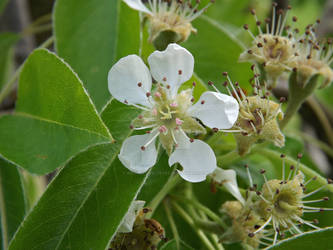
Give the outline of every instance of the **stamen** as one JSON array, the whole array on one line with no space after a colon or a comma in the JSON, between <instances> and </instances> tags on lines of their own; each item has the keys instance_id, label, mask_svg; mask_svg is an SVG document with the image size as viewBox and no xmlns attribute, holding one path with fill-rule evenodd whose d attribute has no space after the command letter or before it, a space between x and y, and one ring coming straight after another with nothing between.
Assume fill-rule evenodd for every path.
<instances>
[{"instance_id":1,"label":"stamen","mask_svg":"<svg viewBox=\"0 0 333 250\"><path fill-rule=\"evenodd\" d=\"M282 154L280 156L282 159L282 181L285 181L285 156L286 155Z\"/></svg>"},{"instance_id":2,"label":"stamen","mask_svg":"<svg viewBox=\"0 0 333 250\"><path fill-rule=\"evenodd\" d=\"M253 187L253 180L250 172L249 169L248 165L246 164L245 166L247 173L248 178L250 183L250 187Z\"/></svg>"},{"instance_id":3,"label":"stamen","mask_svg":"<svg viewBox=\"0 0 333 250\"><path fill-rule=\"evenodd\" d=\"M155 139L159 136L160 132L157 132L145 145L140 148L143 150L145 150L151 143L155 141ZM156 132L156 129L155 130Z\"/></svg>"},{"instance_id":4,"label":"stamen","mask_svg":"<svg viewBox=\"0 0 333 250\"><path fill-rule=\"evenodd\" d=\"M312 200L304 201L300 202L304 204L309 203L314 203L318 202L327 201L329 200L329 197L324 197L321 199Z\"/></svg>"},{"instance_id":5,"label":"stamen","mask_svg":"<svg viewBox=\"0 0 333 250\"><path fill-rule=\"evenodd\" d=\"M269 224L272 219L272 216L270 216L268 220L261 226L259 226L261 227L252 233L254 235L252 237L256 234L262 230ZM249 236L251 237L250 234Z\"/></svg>"},{"instance_id":6,"label":"stamen","mask_svg":"<svg viewBox=\"0 0 333 250\"><path fill-rule=\"evenodd\" d=\"M217 88L212 81L208 81L208 85L213 87L216 92L221 93Z\"/></svg>"},{"instance_id":7,"label":"stamen","mask_svg":"<svg viewBox=\"0 0 333 250\"><path fill-rule=\"evenodd\" d=\"M267 179L265 175L266 170L262 169L261 168L260 172L263 176L265 183L273 199L274 197L274 195L269 184L268 183Z\"/></svg>"},{"instance_id":8,"label":"stamen","mask_svg":"<svg viewBox=\"0 0 333 250\"><path fill-rule=\"evenodd\" d=\"M289 181L293 173L295 167L292 165L291 164L290 169L288 176L287 181Z\"/></svg>"},{"instance_id":9,"label":"stamen","mask_svg":"<svg viewBox=\"0 0 333 250\"><path fill-rule=\"evenodd\" d=\"M174 134L174 132L171 128L170 132L171 130L171 135L174 142L177 147L178 144Z\"/></svg>"}]
</instances>

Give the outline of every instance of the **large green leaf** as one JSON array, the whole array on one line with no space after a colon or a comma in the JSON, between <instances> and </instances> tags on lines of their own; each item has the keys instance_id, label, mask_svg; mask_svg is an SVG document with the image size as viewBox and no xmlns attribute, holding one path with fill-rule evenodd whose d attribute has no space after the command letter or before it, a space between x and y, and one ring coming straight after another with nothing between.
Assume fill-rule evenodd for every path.
<instances>
[{"instance_id":1,"label":"large green leaf","mask_svg":"<svg viewBox=\"0 0 333 250\"><path fill-rule=\"evenodd\" d=\"M1 241L3 249L7 249L8 244L24 217L25 213L25 201L23 187L20 174L17 168L9 163L5 161L0 159L0 210L2 238Z\"/></svg>"},{"instance_id":2,"label":"large green leaf","mask_svg":"<svg viewBox=\"0 0 333 250\"><path fill-rule=\"evenodd\" d=\"M268 250L293 250L297 249L308 250L325 249L326 250L333 249L333 243L332 239L333 235L333 229L331 226L330 228L326 228L324 229L307 232L287 239L279 242L277 245L266 248Z\"/></svg>"},{"instance_id":3,"label":"large green leaf","mask_svg":"<svg viewBox=\"0 0 333 250\"><path fill-rule=\"evenodd\" d=\"M98 110L104 106L110 97L107 87L107 73L116 60L123 56L130 54L137 53L139 46L139 23L138 12L130 9L120 0L57 0L54 13L54 28L56 40L56 49L59 55L65 59L73 68L78 74L83 81L90 95Z\"/></svg>"},{"instance_id":4,"label":"large green leaf","mask_svg":"<svg viewBox=\"0 0 333 250\"><path fill-rule=\"evenodd\" d=\"M22 225L11 244L9 249L105 249L110 239L117 229L132 200L135 198L147 175L139 175L129 172L119 161L117 157L122 141L131 134L129 126L131 120L139 114L137 110L113 100L104 110L103 115L109 126L110 131L114 133L117 143L97 145L92 147L73 158L62 170L50 185L40 200Z\"/></svg>"},{"instance_id":5,"label":"large green leaf","mask_svg":"<svg viewBox=\"0 0 333 250\"><path fill-rule=\"evenodd\" d=\"M10 74L12 70L13 58L13 45L18 41L19 37L19 35L12 33L3 33L1 34L0 35L0 51L1 49L0 58L0 90L8 79ZM0 0L0 14L1 12L1 6L2 2Z\"/></svg>"},{"instance_id":6,"label":"large green leaf","mask_svg":"<svg viewBox=\"0 0 333 250\"><path fill-rule=\"evenodd\" d=\"M13 116L4 116L0 118L0 142L0 153L2 157L26 169L31 172L41 174L49 172L60 166L71 156L90 145L103 142L110 142L111 136L98 114L85 91L80 80L67 64L66 64L54 54L46 50L42 49L33 52L29 57L23 67L19 82L18 99L16 107L16 114Z\"/></svg>"},{"instance_id":7,"label":"large green leaf","mask_svg":"<svg viewBox=\"0 0 333 250\"><path fill-rule=\"evenodd\" d=\"M9 249L105 249L110 239L117 229L131 202L135 197L139 188L141 187L145 179L146 175L138 175L131 173L122 166L116 156L119 148L116 144L105 144L95 146L80 154L71 160L50 185L40 200L24 222L10 245Z\"/></svg>"}]
</instances>

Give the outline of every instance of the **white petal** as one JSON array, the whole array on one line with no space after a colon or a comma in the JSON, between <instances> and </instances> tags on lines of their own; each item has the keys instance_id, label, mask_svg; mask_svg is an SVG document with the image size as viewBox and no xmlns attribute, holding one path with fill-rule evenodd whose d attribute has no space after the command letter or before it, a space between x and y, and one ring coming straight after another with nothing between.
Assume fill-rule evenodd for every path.
<instances>
[{"instance_id":1,"label":"white petal","mask_svg":"<svg viewBox=\"0 0 333 250\"><path fill-rule=\"evenodd\" d=\"M152 13L142 2L141 0L123 0L128 6L134 9L151 15Z\"/></svg>"},{"instance_id":2,"label":"white petal","mask_svg":"<svg viewBox=\"0 0 333 250\"><path fill-rule=\"evenodd\" d=\"M207 126L211 128L226 129L231 128L236 121L238 117L239 109L239 105L236 99L228 95L223 94L215 92L207 91L202 94L199 101L190 107L188 111L190 115L199 119Z\"/></svg>"},{"instance_id":3,"label":"white petal","mask_svg":"<svg viewBox=\"0 0 333 250\"><path fill-rule=\"evenodd\" d=\"M207 175L211 173L215 170L216 166L216 158L213 151L208 144L200 140L195 140L191 143L189 138L181 132L175 134L178 145L173 153L169 156L169 165L171 166L176 163L178 163L182 166L183 170L177 170L181 177L186 180L190 182L200 182L205 180Z\"/></svg>"},{"instance_id":4,"label":"white petal","mask_svg":"<svg viewBox=\"0 0 333 250\"><path fill-rule=\"evenodd\" d=\"M174 96L177 92L180 85L186 81L190 79L193 73L194 63L194 59L192 55L189 51L182 47L177 44L173 43L174 44L169 44L165 51L156 51L151 54L148 58L148 63L149 63L152 75L155 79L157 81L165 85L170 85L172 95Z\"/></svg>"},{"instance_id":5,"label":"white petal","mask_svg":"<svg viewBox=\"0 0 333 250\"><path fill-rule=\"evenodd\" d=\"M117 232L118 233L125 233L132 232L134 223L136 218L139 211L144 207L145 201L137 200L138 201L133 201L130 206L130 207L125 216L123 219L122 223L119 228Z\"/></svg>"},{"instance_id":6,"label":"white petal","mask_svg":"<svg viewBox=\"0 0 333 250\"><path fill-rule=\"evenodd\" d=\"M230 169L228 170L224 170L218 167L217 167L213 173L211 175L214 181L225 186L228 191L240 202L244 205L245 203L245 201L240 192L238 186L236 177L236 173L235 171Z\"/></svg>"},{"instance_id":7,"label":"white petal","mask_svg":"<svg viewBox=\"0 0 333 250\"><path fill-rule=\"evenodd\" d=\"M157 156L157 151L155 145L155 140L145 147L145 151L140 148L145 145L149 141L151 140L154 135L152 134L145 134L143 135L135 135L128 138L123 142L122 147L118 156L123 165L131 171L140 174L145 172L155 164Z\"/></svg>"},{"instance_id":8,"label":"white petal","mask_svg":"<svg viewBox=\"0 0 333 250\"><path fill-rule=\"evenodd\" d=\"M136 55L129 55L119 60L110 70L108 74L108 87L111 94L116 99L121 102L127 101L129 105L130 104L140 104L146 106L151 106L145 93L150 92L152 84L151 76L149 70L140 57ZM139 87L138 83L141 83L141 87Z\"/></svg>"}]
</instances>

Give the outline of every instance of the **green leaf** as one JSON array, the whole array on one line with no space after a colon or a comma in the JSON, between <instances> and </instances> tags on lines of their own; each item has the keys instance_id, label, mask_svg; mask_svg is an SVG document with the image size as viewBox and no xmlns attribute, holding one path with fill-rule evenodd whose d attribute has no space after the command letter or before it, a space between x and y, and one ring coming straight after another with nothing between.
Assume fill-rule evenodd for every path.
<instances>
[{"instance_id":1,"label":"green leaf","mask_svg":"<svg viewBox=\"0 0 333 250\"><path fill-rule=\"evenodd\" d=\"M98 110L102 108L110 98L110 96L107 86L107 74L113 64L121 57L138 52L139 46L139 23L138 12L131 9L124 3L120 0L56 0L54 16L55 43L58 54L68 62L78 74L83 81L90 95Z\"/></svg>"},{"instance_id":2,"label":"green leaf","mask_svg":"<svg viewBox=\"0 0 333 250\"><path fill-rule=\"evenodd\" d=\"M280 241L277 245L266 248L268 250L291 250L300 249L304 250L321 249L333 249L333 243L332 239L333 235L333 227L308 232Z\"/></svg>"},{"instance_id":3,"label":"green leaf","mask_svg":"<svg viewBox=\"0 0 333 250\"><path fill-rule=\"evenodd\" d=\"M0 159L0 209L1 225L2 237L1 241L3 249L7 249L8 244L13 236L24 217L25 213L25 200L23 188L21 180L21 176L17 168L11 164L5 161Z\"/></svg>"},{"instance_id":4,"label":"green leaf","mask_svg":"<svg viewBox=\"0 0 333 250\"><path fill-rule=\"evenodd\" d=\"M209 80L214 82L216 87L220 89L224 89L221 83L223 83L226 79L222 76L222 72L227 71L233 81L238 81L242 87L249 87L248 81L251 77L249 64L239 64L238 61L239 56L242 51L238 44L234 41L214 22L213 23L208 19L204 17L201 17L193 22L193 25L198 31L197 35L191 35L190 38L184 45L193 55L195 59L195 71L206 84Z\"/></svg>"},{"instance_id":5,"label":"green leaf","mask_svg":"<svg viewBox=\"0 0 333 250\"><path fill-rule=\"evenodd\" d=\"M17 41L19 40L20 36L14 33L4 33L0 34L0 52L1 50L0 57L0 91L1 89L8 79L11 73L13 65L13 60L14 52L12 47L16 44ZM0 14L1 12L1 4L4 3L0 1Z\"/></svg>"},{"instance_id":6,"label":"green leaf","mask_svg":"<svg viewBox=\"0 0 333 250\"><path fill-rule=\"evenodd\" d=\"M0 153L2 157L34 173L41 174L48 173L63 164L67 159L90 145L103 142L110 142L111 136L98 114L86 93L81 82L73 71L59 58L54 54L44 49L40 49L33 52L29 57L23 67L19 82L18 99L16 107L16 114L13 116L2 116L0 119L0 141L5 142L0 144Z\"/></svg>"},{"instance_id":7,"label":"green leaf","mask_svg":"<svg viewBox=\"0 0 333 250\"><path fill-rule=\"evenodd\" d=\"M105 249L110 239L117 229L122 219L143 183L147 175L141 175L133 174L123 167L117 158L119 147L115 144L105 144L92 147L86 151L81 153L71 160L50 185L35 207L25 220L9 247L10 250L19 249Z\"/></svg>"},{"instance_id":8,"label":"green leaf","mask_svg":"<svg viewBox=\"0 0 333 250\"><path fill-rule=\"evenodd\" d=\"M109 126L110 131L115 134L116 143L97 145L92 147L73 158L61 171L49 186L46 191L20 228L11 244L9 249L105 249L129 207L131 202L135 198L147 175L139 175L129 172L120 162L117 157L122 141L128 137L131 133L129 126L132 119L138 115L138 110L113 100L105 109L102 115Z\"/></svg>"}]
</instances>

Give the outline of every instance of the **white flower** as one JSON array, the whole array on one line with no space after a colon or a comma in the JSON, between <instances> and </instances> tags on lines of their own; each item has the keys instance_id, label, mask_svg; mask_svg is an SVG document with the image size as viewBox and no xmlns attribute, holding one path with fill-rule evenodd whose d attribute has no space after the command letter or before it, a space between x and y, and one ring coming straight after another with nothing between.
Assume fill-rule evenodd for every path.
<instances>
[{"instance_id":1,"label":"white flower","mask_svg":"<svg viewBox=\"0 0 333 250\"><path fill-rule=\"evenodd\" d=\"M232 97L223 94L208 91L204 93L196 104L192 105L192 90L186 90L178 93L179 86L192 77L194 65L194 59L190 52L176 44L170 44L164 52L156 51L149 56L148 60L150 71L139 56L133 55L120 59L111 69L108 76L108 84L110 93L119 101L139 108L144 111L138 118L134 120L132 125L134 129L151 129L148 134L132 136L125 140L120 151L119 158L125 167L136 173L144 173L155 164L158 152L155 143L158 137L161 144L167 151L169 155L169 166L179 162L183 169L178 171L181 177L190 182L201 182L216 168L216 159L212 149L204 142L188 138L186 133L205 133L205 130L195 118L199 119L207 126L211 128L226 129L231 128L237 119L239 107L237 101ZM151 74L158 83L153 94L151 93L152 79Z\"/></svg>"},{"instance_id":2,"label":"white flower","mask_svg":"<svg viewBox=\"0 0 333 250\"><path fill-rule=\"evenodd\" d=\"M217 167L213 173L212 172L211 176L214 182L220 185L224 185L227 190L240 202L244 205L245 201L239 190L236 177L236 173L233 169L224 170L218 167Z\"/></svg>"},{"instance_id":3,"label":"white flower","mask_svg":"<svg viewBox=\"0 0 333 250\"><path fill-rule=\"evenodd\" d=\"M153 41L161 32L166 31L171 31L175 32L178 36L178 41L174 42L181 42L187 39L191 32L196 32L196 30L192 27L191 22L200 15L201 15L204 10L207 9L210 3L204 8L198 11L199 3L194 6L192 6L191 2L187 0L182 1L174 0L169 1L153 0L148 0L146 5L140 0L123 0L128 6L145 14L148 18L150 22L150 41Z\"/></svg>"}]
</instances>

